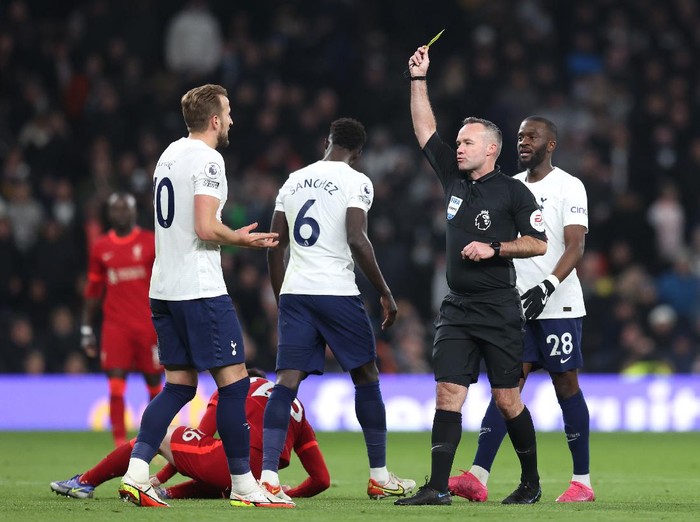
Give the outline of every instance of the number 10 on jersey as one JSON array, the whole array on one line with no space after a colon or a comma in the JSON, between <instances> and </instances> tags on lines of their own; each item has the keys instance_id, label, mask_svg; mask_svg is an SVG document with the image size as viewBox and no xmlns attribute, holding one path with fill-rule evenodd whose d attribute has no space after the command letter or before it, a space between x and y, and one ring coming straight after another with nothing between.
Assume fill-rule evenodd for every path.
<instances>
[{"instance_id":1,"label":"number 10 on jersey","mask_svg":"<svg viewBox=\"0 0 700 522\"><path fill-rule=\"evenodd\" d=\"M169 228L173 223L175 208L174 189L171 181L168 177L164 177L159 180L154 176L153 184L154 202L156 218L159 225L164 228ZM165 191L166 205L166 214L163 213L163 191Z\"/></svg>"}]
</instances>

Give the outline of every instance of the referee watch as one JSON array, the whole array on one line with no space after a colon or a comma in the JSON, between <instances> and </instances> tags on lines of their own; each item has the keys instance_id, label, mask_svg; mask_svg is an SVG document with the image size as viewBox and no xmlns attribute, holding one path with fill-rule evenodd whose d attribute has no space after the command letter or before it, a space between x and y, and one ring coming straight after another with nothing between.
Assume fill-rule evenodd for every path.
<instances>
[{"instance_id":1,"label":"referee watch","mask_svg":"<svg viewBox=\"0 0 700 522\"><path fill-rule=\"evenodd\" d=\"M489 243L489 245L494 251L494 258L496 257L500 257L501 242L497 241L493 241Z\"/></svg>"}]
</instances>

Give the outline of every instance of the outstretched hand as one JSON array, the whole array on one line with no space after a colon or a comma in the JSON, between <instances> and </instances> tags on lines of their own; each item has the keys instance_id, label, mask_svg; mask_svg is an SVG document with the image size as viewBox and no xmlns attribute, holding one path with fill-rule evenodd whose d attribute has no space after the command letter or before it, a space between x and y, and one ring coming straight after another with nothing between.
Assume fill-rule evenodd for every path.
<instances>
[{"instance_id":1,"label":"outstretched hand","mask_svg":"<svg viewBox=\"0 0 700 522\"><path fill-rule=\"evenodd\" d=\"M243 247L259 249L269 248L273 248L277 246L279 242L277 233L267 232L268 233L258 232L251 232L258 226L257 222L253 223L235 230L239 237L238 245Z\"/></svg>"}]
</instances>

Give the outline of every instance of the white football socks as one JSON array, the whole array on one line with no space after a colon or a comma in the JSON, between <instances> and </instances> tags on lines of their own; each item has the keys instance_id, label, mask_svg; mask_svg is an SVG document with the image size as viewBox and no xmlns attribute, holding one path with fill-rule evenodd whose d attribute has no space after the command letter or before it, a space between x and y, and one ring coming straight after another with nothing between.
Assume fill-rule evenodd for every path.
<instances>
[{"instance_id":1,"label":"white football socks","mask_svg":"<svg viewBox=\"0 0 700 522\"><path fill-rule=\"evenodd\" d=\"M469 471L486 487L490 473L490 472L480 466L476 465L472 465Z\"/></svg>"},{"instance_id":2,"label":"white football socks","mask_svg":"<svg viewBox=\"0 0 700 522\"><path fill-rule=\"evenodd\" d=\"M370 468L370 478L374 480L380 484L385 484L390 478L390 476L386 466L379 468Z\"/></svg>"}]
</instances>

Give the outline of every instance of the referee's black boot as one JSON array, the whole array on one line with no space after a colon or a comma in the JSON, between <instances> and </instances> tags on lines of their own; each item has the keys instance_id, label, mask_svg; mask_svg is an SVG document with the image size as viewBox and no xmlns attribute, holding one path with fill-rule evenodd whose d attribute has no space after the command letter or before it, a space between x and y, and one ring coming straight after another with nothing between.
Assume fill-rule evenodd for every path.
<instances>
[{"instance_id":1,"label":"referee's black boot","mask_svg":"<svg viewBox=\"0 0 700 522\"><path fill-rule=\"evenodd\" d=\"M541 490L539 482L521 482L519 486L507 497L501 502L504 504L533 504L539 501L541 497Z\"/></svg>"},{"instance_id":2,"label":"referee's black boot","mask_svg":"<svg viewBox=\"0 0 700 522\"><path fill-rule=\"evenodd\" d=\"M425 486L420 487L415 495L397 500L393 503L396 505L410 506L411 505L451 505L452 503L451 495L448 491L442 492L434 489L426 482Z\"/></svg>"}]
</instances>

